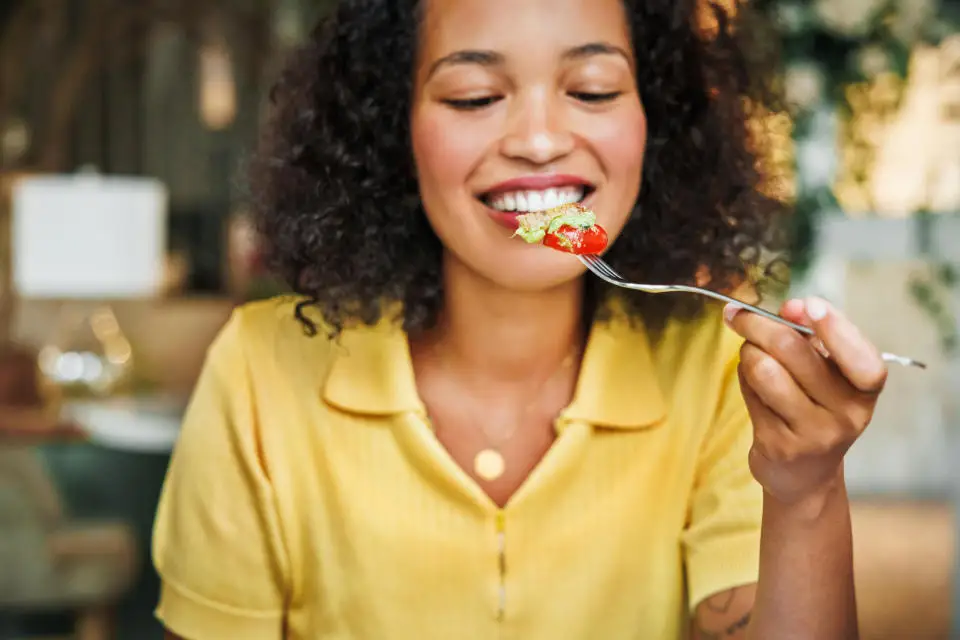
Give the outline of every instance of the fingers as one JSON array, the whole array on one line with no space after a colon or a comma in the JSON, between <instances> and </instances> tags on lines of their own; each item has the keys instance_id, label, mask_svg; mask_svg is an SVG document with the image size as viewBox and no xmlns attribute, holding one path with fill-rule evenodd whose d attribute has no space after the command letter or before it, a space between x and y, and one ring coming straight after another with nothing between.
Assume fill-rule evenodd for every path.
<instances>
[{"instance_id":1,"label":"fingers","mask_svg":"<svg viewBox=\"0 0 960 640\"><path fill-rule=\"evenodd\" d=\"M822 345L811 345L803 336L773 321L751 313L743 313L734 305L728 305L724 313L730 327L747 340L763 347L785 364L805 390L817 396L817 402L830 404L830 396L818 397L833 386L818 382L834 364L853 389L861 393L876 395L884 388L888 370L879 352L845 316L821 299L811 298L804 302L792 301L784 305L783 311L786 318L813 328ZM830 362L819 361L814 357L819 349L828 353ZM799 309L798 304L803 304L803 311ZM803 342L808 349L800 348Z\"/></svg>"},{"instance_id":2,"label":"fingers","mask_svg":"<svg viewBox=\"0 0 960 640\"><path fill-rule=\"evenodd\" d=\"M779 427L788 432L789 428L779 415L768 406L750 383L748 378L745 374L742 367L738 372L741 391L754 425L770 425L775 427Z\"/></svg>"},{"instance_id":3,"label":"fingers","mask_svg":"<svg viewBox=\"0 0 960 640\"><path fill-rule=\"evenodd\" d=\"M807 424L817 407L784 366L762 348L747 341L741 349L739 371L742 382L766 409L784 421L789 426Z\"/></svg>"},{"instance_id":4,"label":"fingers","mask_svg":"<svg viewBox=\"0 0 960 640\"><path fill-rule=\"evenodd\" d=\"M785 302L782 306L780 312L781 317L803 326L812 327L812 322L807 315L805 305L802 300L792 299ZM829 358L829 354L820 338L815 336L804 336L809 343L823 358Z\"/></svg>"},{"instance_id":5,"label":"fingers","mask_svg":"<svg viewBox=\"0 0 960 640\"><path fill-rule=\"evenodd\" d=\"M887 367L875 346L865 338L856 326L824 300L817 298L811 298L805 301L805 310L818 337L822 340L832 359L851 385L863 393L876 395L884 388L887 377Z\"/></svg>"},{"instance_id":6,"label":"fingers","mask_svg":"<svg viewBox=\"0 0 960 640\"><path fill-rule=\"evenodd\" d=\"M886 367L877 351L846 318L820 299L786 302L781 311L782 316L794 322L812 327L819 342L771 319L730 306L725 311L725 318L732 329L744 338L738 370L742 394L754 426L754 443L749 457L751 471L768 493L786 502L792 502L817 493L842 471L842 457L869 424L879 391L884 387Z\"/></svg>"},{"instance_id":7,"label":"fingers","mask_svg":"<svg viewBox=\"0 0 960 640\"><path fill-rule=\"evenodd\" d=\"M756 449L766 460L789 463L815 456L827 456L844 453L863 430L855 422L844 420L839 420L825 409L814 405L808 400L799 402L795 396L769 393L769 383L757 385L753 380L750 366L742 363L739 373L741 391L754 427L754 440ZM794 384L795 393L802 395L802 391ZM772 397L775 404L771 405L766 399Z\"/></svg>"},{"instance_id":8,"label":"fingers","mask_svg":"<svg viewBox=\"0 0 960 640\"><path fill-rule=\"evenodd\" d=\"M754 445L763 456L769 460L791 459L797 447L797 437L780 417L764 403L759 395L750 384L742 369L739 373L741 391L752 422L754 426Z\"/></svg>"},{"instance_id":9,"label":"fingers","mask_svg":"<svg viewBox=\"0 0 960 640\"><path fill-rule=\"evenodd\" d=\"M851 393L845 383L837 384L839 377L835 368L810 342L807 337L788 327L753 313L740 312L729 307L725 314L732 329L745 338L747 344L754 345L780 365L814 403L831 408L839 407L850 400ZM793 303L787 303L781 313L790 320L802 323L807 322L806 314ZM758 364L757 366L773 366Z\"/></svg>"}]
</instances>

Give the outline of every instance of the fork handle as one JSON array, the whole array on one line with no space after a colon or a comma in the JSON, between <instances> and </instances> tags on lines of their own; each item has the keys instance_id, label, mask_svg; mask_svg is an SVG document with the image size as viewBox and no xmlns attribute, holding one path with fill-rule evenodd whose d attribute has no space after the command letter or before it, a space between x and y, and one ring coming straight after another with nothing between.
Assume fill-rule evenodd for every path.
<instances>
[{"instance_id":1,"label":"fork handle","mask_svg":"<svg viewBox=\"0 0 960 640\"><path fill-rule=\"evenodd\" d=\"M809 327L790 321L777 314L757 306L742 301L721 293L707 289L685 285L672 285L669 287L664 287L664 292L673 291L678 291L702 295L713 298L719 301L734 305L751 312L792 328L801 333L810 336L816 336L814 330Z\"/></svg>"},{"instance_id":2,"label":"fork handle","mask_svg":"<svg viewBox=\"0 0 960 640\"><path fill-rule=\"evenodd\" d=\"M603 280L617 287L653 294L660 294L682 292L706 296L725 303L731 304L789 327L802 334L815 337L815 331L809 327L792 322L777 314L709 289L687 285L652 285L627 282L597 256L577 256L580 260L590 271ZM886 362L926 369L926 364L916 360L890 353L882 353L881 357Z\"/></svg>"},{"instance_id":3,"label":"fork handle","mask_svg":"<svg viewBox=\"0 0 960 640\"><path fill-rule=\"evenodd\" d=\"M710 292L711 296L734 304L746 310L768 318L790 327L801 333L812 337L816 337L816 333L812 328L792 322L776 314L756 306L748 304L715 292ZM926 369L927 365L924 363L913 359L891 353L883 352L881 356L884 362L893 363L905 366Z\"/></svg>"}]
</instances>

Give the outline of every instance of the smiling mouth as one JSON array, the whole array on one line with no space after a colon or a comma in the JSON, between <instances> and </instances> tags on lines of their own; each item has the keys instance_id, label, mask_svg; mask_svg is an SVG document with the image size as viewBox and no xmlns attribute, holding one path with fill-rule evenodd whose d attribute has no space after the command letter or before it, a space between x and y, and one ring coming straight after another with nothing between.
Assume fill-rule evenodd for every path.
<instances>
[{"instance_id":1,"label":"smiling mouth","mask_svg":"<svg viewBox=\"0 0 960 640\"><path fill-rule=\"evenodd\" d=\"M583 202L596 188L588 185L571 185L562 187L533 190L528 189L480 195L479 199L487 206L495 210L506 213L524 213L542 211L570 204L578 204Z\"/></svg>"}]
</instances>

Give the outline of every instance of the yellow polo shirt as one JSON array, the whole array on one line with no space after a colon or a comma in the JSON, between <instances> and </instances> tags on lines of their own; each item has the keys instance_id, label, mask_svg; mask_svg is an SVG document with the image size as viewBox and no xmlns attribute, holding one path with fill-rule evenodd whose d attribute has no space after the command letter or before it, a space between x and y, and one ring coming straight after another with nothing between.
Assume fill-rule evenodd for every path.
<instances>
[{"instance_id":1,"label":"yellow polo shirt","mask_svg":"<svg viewBox=\"0 0 960 640\"><path fill-rule=\"evenodd\" d=\"M238 309L212 346L183 425L160 502L153 545L154 561L164 583L157 615L171 631L190 640L673 640L684 636L689 612L707 595L757 580L761 494L747 467L751 428L738 388L736 368L739 341L714 312L699 322L671 324L656 343L621 320L595 326L589 338L574 399L556 422L556 444L504 509L500 510L454 462L433 435L417 392L405 334L391 324L345 331L339 343L305 336L293 318L291 300L272 300Z\"/></svg>"}]
</instances>

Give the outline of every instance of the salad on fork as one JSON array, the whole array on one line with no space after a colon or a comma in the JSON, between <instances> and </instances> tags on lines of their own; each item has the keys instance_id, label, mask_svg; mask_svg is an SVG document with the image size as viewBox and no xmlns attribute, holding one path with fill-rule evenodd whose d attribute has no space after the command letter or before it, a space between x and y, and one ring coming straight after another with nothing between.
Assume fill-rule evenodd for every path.
<instances>
[{"instance_id":1,"label":"salad on fork","mask_svg":"<svg viewBox=\"0 0 960 640\"><path fill-rule=\"evenodd\" d=\"M807 336L816 337L813 329L790 321L770 311L735 299L722 293L691 285L656 285L631 282L619 274L599 256L609 243L606 231L596 223L595 213L579 204L573 203L551 209L518 215L519 227L514 234L530 244L541 244L556 250L576 255L589 271L602 280L614 286L652 294L669 293L690 293L704 296L739 307L785 325ZM883 361L925 369L927 365L914 359L889 353L882 353Z\"/></svg>"}]
</instances>

